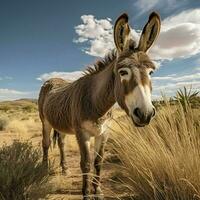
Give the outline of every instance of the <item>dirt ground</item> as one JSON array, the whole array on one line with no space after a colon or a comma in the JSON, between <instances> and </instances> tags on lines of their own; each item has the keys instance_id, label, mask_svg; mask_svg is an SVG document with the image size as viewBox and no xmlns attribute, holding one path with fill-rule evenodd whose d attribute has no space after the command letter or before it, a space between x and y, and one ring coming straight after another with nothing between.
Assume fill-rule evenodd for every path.
<instances>
[{"instance_id":1,"label":"dirt ground","mask_svg":"<svg viewBox=\"0 0 200 200\"><path fill-rule=\"evenodd\" d=\"M53 189L50 193L45 199L51 200L55 199L62 200L78 200L82 199L81 194L81 190L82 178L79 163L80 158L78 146L74 135L68 135L65 139L65 149L67 158L68 170L67 175L61 174L61 169L59 165L59 151L58 147L53 148L52 145L49 151L49 158L50 162L54 163L55 168L55 172L51 176L49 183ZM10 126L8 125L9 128L3 131L0 131L0 147L4 144L8 145L12 143L12 141L16 139L23 140L28 140L32 142L34 146L41 148L41 125L38 116L37 112L26 115L22 113L18 115L12 114L13 118L11 120L16 121ZM105 159L104 162L102 172L102 189L104 194L105 200L123 199L127 191L122 187L123 186L115 181L118 179L119 167L115 164ZM105 158L110 157L110 153L107 149L105 156ZM91 157L93 154L93 146L91 152ZM17 122L16 120L16 116L18 116Z\"/></svg>"}]
</instances>

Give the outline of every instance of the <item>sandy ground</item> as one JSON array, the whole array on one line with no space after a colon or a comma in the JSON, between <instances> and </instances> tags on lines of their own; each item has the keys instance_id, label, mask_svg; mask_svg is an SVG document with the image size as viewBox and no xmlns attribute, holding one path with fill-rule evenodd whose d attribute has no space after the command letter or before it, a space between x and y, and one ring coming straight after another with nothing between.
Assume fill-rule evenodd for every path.
<instances>
[{"instance_id":1,"label":"sandy ground","mask_svg":"<svg viewBox=\"0 0 200 200\"><path fill-rule=\"evenodd\" d=\"M53 187L53 191L45 198L51 200L55 199L62 200L60 199L67 200L78 200L82 199L81 196L81 188L82 180L81 173L79 165L80 156L78 147L76 142L75 137L70 135L65 138L66 146L65 150L66 152L68 167L68 175L61 175L61 169L59 166L59 151L58 147L53 148L53 147L50 148L49 157L50 162L53 162L55 166L55 173L51 177L49 184ZM111 165L105 158L104 162L102 172L102 189L106 200L112 200L120 198L125 199L122 197L126 196L126 191L121 184L116 183L116 179L118 178L119 168L112 163ZM0 147L4 144L8 145L12 143L13 140L17 139L24 140L28 140L32 142L34 146L39 146L41 149L41 126L39 120L35 120L35 123L29 123L28 127L27 132L22 134L11 131L0 131ZM105 157L107 158L110 157L109 151L106 151ZM91 150L91 157L93 154L93 147ZM26 124L26 121L22 122Z\"/></svg>"}]
</instances>

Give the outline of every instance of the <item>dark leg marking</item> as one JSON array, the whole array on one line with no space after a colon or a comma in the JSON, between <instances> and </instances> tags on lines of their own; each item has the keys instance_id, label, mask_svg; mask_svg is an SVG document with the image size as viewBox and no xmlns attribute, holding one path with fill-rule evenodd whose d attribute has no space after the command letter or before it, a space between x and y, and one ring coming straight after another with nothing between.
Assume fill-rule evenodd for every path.
<instances>
[{"instance_id":1,"label":"dark leg marking","mask_svg":"<svg viewBox=\"0 0 200 200\"><path fill-rule=\"evenodd\" d=\"M90 191L89 186L90 178L89 174L90 170L90 138L84 133L80 130L78 130L77 132L76 130L76 135L79 146L81 157L80 165L82 172L82 188L83 200L88 200L91 198L89 197Z\"/></svg>"},{"instance_id":2,"label":"dark leg marking","mask_svg":"<svg viewBox=\"0 0 200 200\"><path fill-rule=\"evenodd\" d=\"M94 161L95 175L93 179L94 194L96 195L96 200L101 200L103 199L103 195L100 186L100 181L101 169L103 160L104 150L107 139L107 135L105 133L95 138L95 159Z\"/></svg>"},{"instance_id":3,"label":"dark leg marking","mask_svg":"<svg viewBox=\"0 0 200 200\"><path fill-rule=\"evenodd\" d=\"M48 124L43 122L42 125L42 132L43 136L42 140L43 154L43 162L47 167L48 169L48 152L50 144L50 135L52 127Z\"/></svg>"},{"instance_id":4,"label":"dark leg marking","mask_svg":"<svg viewBox=\"0 0 200 200\"><path fill-rule=\"evenodd\" d=\"M60 165L62 168L62 172L65 174L67 170L67 166L65 152L65 140L64 142L65 135L63 135L57 132L58 136L58 145L60 152ZM56 130L53 131L56 132Z\"/></svg>"}]
</instances>

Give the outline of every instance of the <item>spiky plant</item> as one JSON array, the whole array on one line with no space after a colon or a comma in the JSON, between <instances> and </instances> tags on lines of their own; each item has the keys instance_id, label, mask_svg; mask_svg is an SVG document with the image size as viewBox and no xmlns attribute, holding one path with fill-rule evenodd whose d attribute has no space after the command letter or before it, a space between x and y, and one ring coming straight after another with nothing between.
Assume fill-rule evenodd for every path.
<instances>
[{"instance_id":1,"label":"spiky plant","mask_svg":"<svg viewBox=\"0 0 200 200\"><path fill-rule=\"evenodd\" d=\"M173 98L176 100L181 103L185 111L187 111L187 107L192 105L192 104L196 103L197 97L199 93L199 91L193 91L191 86L190 89L187 89L184 85L183 89L179 89L177 92L175 97Z\"/></svg>"}]
</instances>

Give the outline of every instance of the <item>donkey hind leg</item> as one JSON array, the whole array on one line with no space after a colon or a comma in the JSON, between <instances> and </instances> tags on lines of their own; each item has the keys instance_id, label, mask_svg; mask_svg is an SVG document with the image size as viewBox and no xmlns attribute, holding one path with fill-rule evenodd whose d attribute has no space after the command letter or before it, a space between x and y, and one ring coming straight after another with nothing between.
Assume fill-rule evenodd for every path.
<instances>
[{"instance_id":1,"label":"donkey hind leg","mask_svg":"<svg viewBox=\"0 0 200 200\"><path fill-rule=\"evenodd\" d=\"M96 199L99 200L103 199L103 195L100 186L100 175L102 164L104 152L104 148L107 141L108 136L109 135L105 132L100 135L95 137L95 149L94 162L95 174L92 183L93 183L94 191L95 196L96 194Z\"/></svg>"},{"instance_id":2,"label":"donkey hind leg","mask_svg":"<svg viewBox=\"0 0 200 200\"><path fill-rule=\"evenodd\" d=\"M58 146L60 150L60 165L62 168L62 173L65 174L66 174L67 170L67 166L65 152L65 140L64 142L65 138L65 134L62 134L57 132L58 136ZM53 131L56 132L56 130Z\"/></svg>"},{"instance_id":3,"label":"donkey hind leg","mask_svg":"<svg viewBox=\"0 0 200 200\"><path fill-rule=\"evenodd\" d=\"M88 200L91 198L89 197L90 193L89 185L90 179L89 175L90 169L90 137L86 134L84 134L81 130L77 130L79 131L76 131L76 135L80 151L81 157L80 165L82 173L82 188L83 200Z\"/></svg>"},{"instance_id":4,"label":"donkey hind leg","mask_svg":"<svg viewBox=\"0 0 200 200\"><path fill-rule=\"evenodd\" d=\"M48 152L51 141L50 140L50 134L52 129L51 125L47 122L43 122L42 125L42 130L43 136L42 140L43 154L43 162L48 168Z\"/></svg>"}]
</instances>

